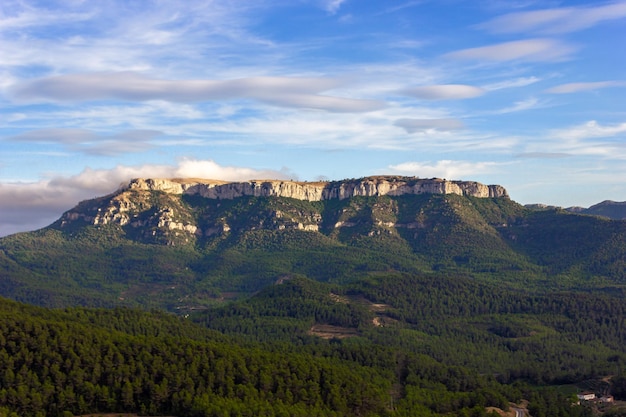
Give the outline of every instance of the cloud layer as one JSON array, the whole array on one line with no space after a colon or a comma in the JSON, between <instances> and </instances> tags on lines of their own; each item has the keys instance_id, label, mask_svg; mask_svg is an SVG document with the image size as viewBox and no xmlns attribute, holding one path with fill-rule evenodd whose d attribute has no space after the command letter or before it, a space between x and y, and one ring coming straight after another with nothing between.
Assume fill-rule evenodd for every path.
<instances>
[{"instance_id":1,"label":"cloud layer","mask_svg":"<svg viewBox=\"0 0 626 417\"><path fill-rule=\"evenodd\" d=\"M246 78L230 80L164 80L148 78L134 72L117 72L115 73L93 73L64 75L45 78L27 82L14 88L14 95L17 99L28 100L81 101L108 100L115 99L131 101L159 100L186 103L238 99L251 99L282 107L311 108L339 112L359 112L376 110L384 106L381 102L374 100L355 99L317 94L337 87L341 84L338 80L326 78L260 77Z\"/></svg>"},{"instance_id":2,"label":"cloud layer","mask_svg":"<svg viewBox=\"0 0 626 417\"><path fill-rule=\"evenodd\" d=\"M401 91L404 94L416 98L426 100L453 100L473 98L480 96L486 92L480 88L468 85L448 84L450 85L435 85L415 87L407 88Z\"/></svg>"},{"instance_id":3,"label":"cloud layer","mask_svg":"<svg viewBox=\"0 0 626 417\"><path fill-rule=\"evenodd\" d=\"M445 57L452 59L470 60L479 61L485 60L490 61L512 61L517 60L534 62L539 61L560 61L568 58L575 52L577 48L563 41L549 38L534 38L500 43L481 47L469 48L452 52L445 55Z\"/></svg>"},{"instance_id":4,"label":"cloud layer","mask_svg":"<svg viewBox=\"0 0 626 417\"><path fill-rule=\"evenodd\" d=\"M620 1L599 5L580 7L568 7L528 11L505 14L478 26L496 33L521 33L534 32L556 34L572 32L589 28L606 21L621 19L626 17L626 2Z\"/></svg>"},{"instance_id":5,"label":"cloud layer","mask_svg":"<svg viewBox=\"0 0 626 417\"><path fill-rule=\"evenodd\" d=\"M117 166L112 169L86 169L79 174L65 177L58 176L31 183L12 183L0 182L0 212L3 218L0 224L0 236L24 230L34 230L48 225L60 217L63 212L71 208L79 201L111 193L133 178L173 178L177 177L219 179L233 181L274 178L281 179L293 178L293 173L284 171L264 170L256 170L244 167L222 166L210 160L183 159L176 165Z\"/></svg>"},{"instance_id":6,"label":"cloud layer","mask_svg":"<svg viewBox=\"0 0 626 417\"><path fill-rule=\"evenodd\" d=\"M455 119L414 119L404 118L396 121L395 125L404 129L409 133L424 132L431 130L448 131L452 131L465 128L465 124L461 120Z\"/></svg>"},{"instance_id":7,"label":"cloud layer","mask_svg":"<svg viewBox=\"0 0 626 417\"><path fill-rule=\"evenodd\" d=\"M547 89L546 92L554 94L568 94L587 91L594 91L600 89L614 87L626 87L626 82L622 81L603 81L599 82L584 82L563 84Z\"/></svg>"},{"instance_id":8,"label":"cloud layer","mask_svg":"<svg viewBox=\"0 0 626 417\"><path fill-rule=\"evenodd\" d=\"M490 171L499 164L492 162L478 162L464 161L442 160L434 163L430 162L406 162L399 164L390 166L389 169L394 173L400 175L418 175L424 177L433 177L451 179L457 180L461 179L474 178L479 175Z\"/></svg>"}]
</instances>

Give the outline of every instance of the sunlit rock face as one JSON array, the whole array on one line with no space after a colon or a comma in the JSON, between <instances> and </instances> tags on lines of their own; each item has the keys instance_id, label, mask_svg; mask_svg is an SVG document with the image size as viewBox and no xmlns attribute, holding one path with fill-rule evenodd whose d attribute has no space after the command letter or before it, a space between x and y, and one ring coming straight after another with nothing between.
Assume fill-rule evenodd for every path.
<instances>
[{"instance_id":1,"label":"sunlit rock face","mask_svg":"<svg viewBox=\"0 0 626 417\"><path fill-rule=\"evenodd\" d=\"M360 196L368 197L388 195L395 196L410 194L452 194L484 198L508 197L506 189L498 185L485 185L477 182L465 181L450 181L442 179L423 179L412 177L379 176L359 179L328 182L301 182L277 180L255 180L239 182L230 182L196 179L134 179L125 188L130 189L162 191L167 193L197 195L212 199L233 199L244 196L267 197L285 197L309 201L317 201L335 199L344 199Z\"/></svg>"},{"instance_id":2,"label":"sunlit rock face","mask_svg":"<svg viewBox=\"0 0 626 417\"><path fill-rule=\"evenodd\" d=\"M193 242L199 238L214 238L228 235L231 231L230 221L239 222L236 218L201 216L180 196L198 196L212 200L232 200L242 197L284 197L313 202L337 199L342 200L358 197L370 197L427 194L451 194L484 198L508 197L506 190L501 186L462 181L451 181L440 179L423 179L412 177L379 176L331 182L302 182L278 180L257 180L237 182L230 182L200 179L133 179L111 195L85 201L63 215L58 223L61 228L68 228L73 225L88 224L97 226L114 225L123 228L141 241L179 245ZM322 214L289 206L284 209L274 209L260 213L252 213L245 226L252 230L297 230L319 232L324 220ZM378 233L383 229L424 227L420 223L396 224L389 216L394 217L393 209L382 209L381 218L373 219L377 229L370 233ZM352 220L347 218L336 221L335 228L349 228L358 225Z\"/></svg>"}]
</instances>

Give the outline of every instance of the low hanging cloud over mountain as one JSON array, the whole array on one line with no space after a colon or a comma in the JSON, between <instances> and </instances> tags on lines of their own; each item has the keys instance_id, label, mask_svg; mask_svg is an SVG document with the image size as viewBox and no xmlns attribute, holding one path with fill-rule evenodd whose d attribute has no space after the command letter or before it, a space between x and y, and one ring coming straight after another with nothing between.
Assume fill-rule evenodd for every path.
<instances>
[{"instance_id":1,"label":"low hanging cloud over mountain","mask_svg":"<svg viewBox=\"0 0 626 417\"><path fill-rule=\"evenodd\" d=\"M448 160L442 160L435 162L405 162L400 164L388 166L392 173L400 175L418 175L422 177L434 177L459 180L466 178L475 178L476 175L488 172L492 170L500 164L493 162L476 162Z\"/></svg>"},{"instance_id":2,"label":"low hanging cloud over mountain","mask_svg":"<svg viewBox=\"0 0 626 417\"><path fill-rule=\"evenodd\" d=\"M14 98L27 101L46 100L65 102L78 102L117 99L117 100L140 101L159 100L184 103L239 99L257 100L274 106L318 109L333 112L365 112L383 108L385 103L375 100L349 98L318 94L343 85L341 81L329 78L293 77L254 77L226 80L169 80L149 78L135 72L109 72L97 73L69 74L44 78L26 82L16 86L13 90Z\"/></svg>"},{"instance_id":3,"label":"low hanging cloud over mountain","mask_svg":"<svg viewBox=\"0 0 626 417\"><path fill-rule=\"evenodd\" d=\"M261 170L232 166L222 166L211 160L184 159L174 166L167 165L117 166L112 169L103 169L97 170L88 168L76 175L66 177L57 176L36 182L0 182L0 211L3 217L0 223L0 237L20 231L37 229L48 225L60 217L63 212L71 208L80 201L111 193L133 178L143 177L162 178L171 178L175 177L220 179L230 181L240 181L252 179L285 179L294 178L294 174L287 171Z\"/></svg>"}]
</instances>

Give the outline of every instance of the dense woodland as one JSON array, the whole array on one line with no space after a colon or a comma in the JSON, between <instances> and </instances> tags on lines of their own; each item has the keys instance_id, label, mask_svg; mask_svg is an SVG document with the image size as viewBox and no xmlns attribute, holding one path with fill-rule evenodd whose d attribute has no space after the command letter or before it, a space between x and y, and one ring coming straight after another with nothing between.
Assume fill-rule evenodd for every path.
<instances>
[{"instance_id":1,"label":"dense woodland","mask_svg":"<svg viewBox=\"0 0 626 417\"><path fill-rule=\"evenodd\" d=\"M617 297L594 294L568 294L521 295L511 291L495 291L491 284L477 285L471 279L419 277L399 274L343 286L296 278L268 288L249 299L199 313L186 319L165 313L124 309L98 310L79 308L51 310L27 306L4 300L1 304L0 358L1 368L0 402L5 413L14 412L18 415L58 415L108 411L187 416L240 415L459 415L484 416L489 406L507 409L510 403L528 399L532 417L586 415L592 411L584 406L572 407L572 394L555 387L614 376L614 396L624 396L625 303ZM322 340L307 331L315 322L356 330L354 338ZM386 304L385 311L372 312L366 300ZM370 325L375 315L385 320L383 328Z\"/></svg>"},{"instance_id":2,"label":"dense woodland","mask_svg":"<svg viewBox=\"0 0 626 417\"><path fill-rule=\"evenodd\" d=\"M144 313L125 309L105 310L71 309L49 311L2 300L0 304L0 415L51 416L99 412L125 412L185 416L342 416L369 415L414 416L458 415L486 416L485 406L508 407L509 401L519 401L522 397L530 399L533 416L586 415L587 407L571 407L571 398L550 389L537 389L525 382L506 384L470 368L447 364L426 355L360 340L302 341L299 346L274 340L271 344L253 343L216 333L182 319L160 313Z\"/></svg>"},{"instance_id":3,"label":"dense woodland","mask_svg":"<svg viewBox=\"0 0 626 417\"><path fill-rule=\"evenodd\" d=\"M26 304L0 298L0 416L64 416L98 412L129 412L147 415L198 416L487 416L489 407L505 409L526 400L531 417L589 416L598 410L588 405L573 405L576 392L588 388L626 400L626 300L624 296L626 257L626 222L573 214L554 209L533 212L507 199L489 199L436 195L365 198L313 203L288 199L248 198L217 202L195 197L178 199L156 192L142 199L142 220L166 209L183 211L180 217L208 228L225 221L231 226L228 233L192 239L155 228L138 229L112 224L95 227L84 224L62 225L0 239L0 294ZM301 231L289 226L319 218L320 232ZM98 210L105 198L81 203L85 210ZM619 405L603 410L608 415L621 415ZM331 329L331 337L318 329Z\"/></svg>"}]
</instances>

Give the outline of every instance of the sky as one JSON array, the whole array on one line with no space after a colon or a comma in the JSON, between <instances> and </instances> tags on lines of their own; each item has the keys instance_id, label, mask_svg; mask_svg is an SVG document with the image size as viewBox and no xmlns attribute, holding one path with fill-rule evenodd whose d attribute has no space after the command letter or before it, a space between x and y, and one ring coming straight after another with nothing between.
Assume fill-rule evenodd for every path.
<instances>
[{"instance_id":1,"label":"sky","mask_svg":"<svg viewBox=\"0 0 626 417\"><path fill-rule=\"evenodd\" d=\"M195 177L236 181L252 179L333 180L379 175L433 177L503 185L515 202L587 207L605 200L626 201L626 1L478 0L226 0L193 1L61 0L57 1L3 0L0 4L0 236L45 227L81 201L114 192L123 183L135 177Z\"/></svg>"}]
</instances>

